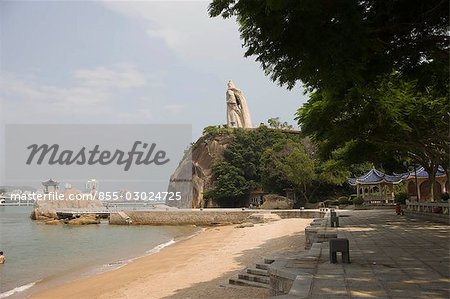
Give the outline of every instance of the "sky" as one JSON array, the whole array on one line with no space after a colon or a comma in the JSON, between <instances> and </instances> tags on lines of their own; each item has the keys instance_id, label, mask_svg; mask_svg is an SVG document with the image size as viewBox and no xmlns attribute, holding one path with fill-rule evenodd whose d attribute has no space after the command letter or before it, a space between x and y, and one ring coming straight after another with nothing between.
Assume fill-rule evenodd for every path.
<instances>
[{"instance_id":1,"label":"sky","mask_svg":"<svg viewBox=\"0 0 450 299\"><path fill-rule=\"evenodd\" d=\"M226 105L225 101L226 83L230 79L245 93L254 126L274 116L295 125L294 113L307 100L300 86L289 91L284 87L279 87L266 76L254 57L245 58L235 19L209 18L207 13L208 1L122 1L118 2L86 1L0 1L0 141L4 138L4 124L14 123L87 124L104 123L181 124L192 124L192 140L199 138L204 126L226 124Z\"/></svg>"}]
</instances>

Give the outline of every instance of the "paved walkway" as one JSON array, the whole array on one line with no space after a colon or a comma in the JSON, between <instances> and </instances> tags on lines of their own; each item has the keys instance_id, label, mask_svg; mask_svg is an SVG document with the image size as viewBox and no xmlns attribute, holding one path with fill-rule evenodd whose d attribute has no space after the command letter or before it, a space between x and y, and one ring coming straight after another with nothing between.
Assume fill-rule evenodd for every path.
<instances>
[{"instance_id":1,"label":"paved walkway","mask_svg":"<svg viewBox=\"0 0 450 299\"><path fill-rule=\"evenodd\" d=\"M449 244L450 226L402 216L398 216L391 210L338 211L341 226L338 230L338 237L348 238L350 243L350 252L351 264L342 264L340 254L338 254L338 264L329 264L328 244L324 243L308 298L442 298L446 299L450 298L450 278L449 274L450 260Z\"/></svg>"}]
</instances>

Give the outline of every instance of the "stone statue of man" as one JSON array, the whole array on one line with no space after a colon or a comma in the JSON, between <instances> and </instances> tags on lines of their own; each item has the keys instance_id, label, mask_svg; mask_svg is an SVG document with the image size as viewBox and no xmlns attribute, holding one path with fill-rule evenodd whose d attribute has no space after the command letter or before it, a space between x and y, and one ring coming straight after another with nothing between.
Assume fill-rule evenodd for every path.
<instances>
[{"instance_id":1,"label":"stone statue of man","mask_svg":"<svg viewBox=\"0 0 450 299\"><path fill-rule=\"evenodd\" d=\"M228 127L241 128L252 128L251 119L246 100L241 90L235 87L234 83L230 80L227 84L226 100L227 104L227 123Z\"/></svg>"}]
</instances>

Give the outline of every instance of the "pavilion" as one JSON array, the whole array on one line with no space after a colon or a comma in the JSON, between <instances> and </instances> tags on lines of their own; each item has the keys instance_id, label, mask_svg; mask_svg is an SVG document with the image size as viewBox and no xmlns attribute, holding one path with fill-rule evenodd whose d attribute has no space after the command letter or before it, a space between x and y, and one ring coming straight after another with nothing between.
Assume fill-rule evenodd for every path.
<instances>
[{"instance_id":1,"label":"pavilion","mask_svg":"<svg viewBox=\"0 0 450 299\"><path fill-rule=\"evenodd\" d=\"M42 184L44 188L44 193L46 194L56 192L59 190L59 182L55 181L54 180L50 178L49 180L42 182Z\"/></svg>"},{"instance_id":2,"label":"pavilion","mask_svg":"<svg viewBox=\"0 0 450 299\"><path fill-rule=\"evenodd\" d=\"M374 168L372 168L369 172L359 177L349 179L349 184L356 187L357 192L357 196L361 196L366 202L373 203L394 203L394 185L399 183L403 180L401 176L394 176L388 175Z\"/></svg>"}]
</instances>

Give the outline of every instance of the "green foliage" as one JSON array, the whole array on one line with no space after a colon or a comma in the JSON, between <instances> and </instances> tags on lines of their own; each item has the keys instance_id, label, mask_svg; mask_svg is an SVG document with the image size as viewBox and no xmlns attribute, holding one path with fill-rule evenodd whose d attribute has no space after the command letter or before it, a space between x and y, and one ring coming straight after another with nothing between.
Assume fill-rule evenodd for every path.
<instances>
[{"instance_id":1,"label":"green foliage","mask_svg":"<svg viewBox=\"0 0 450 299\"><path fill-rule=\"evenodd\" d=\"M405 204L407 199L409 199L409 197L407 193L408 192L400 192L395 194L394 200L396 203Z\"/></svg>"},{"instance_id":2,"label":"green foliage","mask_svg":"<svg viewBox=\"0 0 450 299\"><path fill-rule=\"evenodd\" d=\"M293 126L288 124L287 122L281 122L279 117L275 117L277 118L272 118L268 119L268 123L270 128L286 130L292 130L293 128Z\"/></svg>"},{"instance_id":3,"label":"green foliage","mask_svg":"<svg viewBox=\"0 0 450 299\"><path fill-rule=\"evenodd\" d=\"M309 197L309 203L317 203L318 201L319 200L315 197L311 197L310 199Z\"/></svg>"},{"instance_id":4,"label":"green foliage","mask_svg":"<svg viewBox=\"0 0 450 299\"><path fill-rule=\"evenodd\" d=\"M333 206L339 206L340 202L339 204L339 200L335 200L331 201L330 205Z\"/></svg>"},{"instance_id":5,"label":"green foliage","mask_svg":"<svg viewBox=\"0 0 450 299\"><path fill-rule=\"evenodd\" d=\"M245 198L253 186L252 186L251 182L248 182L243 175L241 170L227 162L218 162L213 168L213 172L214 188L205 192L204 195L205 199L209 199L213 198L221 203L222 206L236 206L237 202Z\"/></svg>"},{"instance_id":6,"label":"green foliage","mask_svg":"<svg viewBox=\"0 0 450 299\"><path fill-rule=\"evenodd\" d=\"M254 130L238 129L233 129L233 140L224 152L224 161L219 163L213 167L213 184L212 188L206 191L204 196L208 198L213 198L220 201L222 206L236 206L236 203L247 197L252 189L261 184L261 156L265 149L278 141L286 138L285 134L262 126Z\"/></svg>"},{"instance_id":7,"label":"green foliage","mask_svg":"<svg viewBox=\"0 0 450 299\"><path fill-rule=\"evenodd\" d=\"M328 186L336 186L342 184L346 179L346 175L339 170L333 169L332 163L322 165L320 161L314 158L313 145L298 134L288 134L262 126L253 130L237 129L233 130L233 139L224 152L224 160L213 167L213 186L204 193L205 198L213 198L220 201L223 206L231 206L247 197L252 190L258 186L262 186L265 191L284 195L284 189L293 188L307 201L314 197L318 189Z\"/></svg>"},{"instance_id":8,"label":"green foliage","mask_svg":"<svg viewBox=\"0 0 450 299\"><path fill-rule=\"evenodd\" d=\"M357 85L362 86L389 72L393 69L401 70L406 74L416 75L438 61L449 67L448 44L449 2L440 0L384 1L369 0L365 1L291 0L280 1L268 0L241 1L231 0L213 0L208 10L211 17L221 16L225 18L237 16L241 38L246 49L245 56L255 56L266 74L281 85L285 84L290 88L301 81L311 90L322 89L337 90Z\"/></svg>"},{"instance_id":9,"label":"green foliage","mask_svg":"<svg viewBox=\"0 0 450 299\"><path fill-rule=\"evenodd\" d=\"M304 132L312 137L319 145L322 161L330 160L334 152L342 148L340 160L348 165L371 161L388 171L403 171L405 166L401 162L413 161L422 165L431 176L430 191L435 180L432 176L439 164L449 169L450 142L448 136L449 110L449 45L448 40L449 2L440 0L384 1L333 1L325 0L285 1L263 0L246 1L242 0L213 0L209 8L209 16L237 17L239 28L247 56L255 56L266 74L279 84L292 88L301 81L310 95L308 103L298 111L298 121Z\"/></svg>"},{"instance_id":10,"label":"green foliage","mask_svg":"<svg viewBox=\"0 0 450 299\"><path fill-rule=\"evenodd\" d=\"M307 152L308 148L304 142L296 142L286 139L275 144L271 147L265 150L261 158L262 170L262 174L261 179L264 189L270 192L280 192L286 188L293 188L302 196L305 201L310 201L316 194L318 190L327 186L335 186L342 185L346 180L348 176L348 171L343 170L336 165L335 161L327 161L323 163L315 159L312 154Z\"/></svg>"},{"instance_id":11,"label":"green foliage","mask_svg":"<svg viewBox=\"0 0 450 299\"><path fill-rule=\"evenodd\" d=\"M360 196L357 196L357 197L353 199L353 203L354 205L358 205L358 206L363 204L364 203L364 199Z\"/></svg>"},{"instance_id":12,"label":"green foliage","mask_svg":"<svg viewBox=\"0 0 450 299\"><path fill-rule=\"evenodd\" d=\"M341 155L347 153L349 157L376 160L377 154L380 149L384 155L378 154L378 157L385 157L394 153L414 153L413 158L417 158L425 143L432 143L437 144L429 151L434 151L432 155L442 155L448 152L448 140L445 136L449 118L448 114L449 104L446 92L439 97L431 92L423 93L418 90L415 82L405 82L396 75L392 75L387 77L375 87L369 87L365 89L354 90L341 101L338 101L339 97L325 92L317 92L312 95L309 102L298 111L297 118L305 132L311 134L318 140L323 140L322 149L329 153L338 149L343 148ZM353 154L364 152L364 156Z\"/></svg>"},{"instance_id":13,"label":"green foliage","mask_svg":"<svg viewBox=\"0 0 450 299\"><path fill-rule=\"evenodd\" d=\"M346 205L351 204L351 203L348 198L348 197L343 196L338 198L339 205Z\"/></svg>"},{"instance_id":14,"label":"green foliage","mask_svg":"<svg viewBox=\"0 0 450 299\"><path fill-rule=\"evenodd\" d=\"M358 198L357 194L351 194L349 197L349 202L352 203L353 203L353 201L357 196Z\"/></svg>"},{"instance_id":15,"label":"green foliage","mask_svg":"<svg viewBox=\"0 0 450 299\"><path fill-rule=\"evenodd\" d=\"M448 137L448 129L450 104L447 91L438 87L433 83L424 89L415 81L406 81L397 73L387 75L375 84L364 88L352 89L342 96L325 91L318 91L312 94L309 102L299 109L297 119L301 125L304 132L311 135L320 145L321 156L325 158L336 154L347 164L373 161L391 171L403 171L405 167L399 161L415 161L422 165L429 173L433 173L439 164L448 163L450 144Z\"/></svg>"},{"instance_id":16,"label":"green foliage","mask_svg":"<svg viewBox=\"0 0 450 299\"><path fill-rule=\"evenodd\" d=\"M404 190L407 190L406 183L403 181L397 184L393 185L393 188L394 194L400 193L405 192L403 193L408 193Z\"/></svg>"},{"instance_id":17,"label":"green foliage","mask_svg":"<svg viewBox=\"0 0 450 299\"><path fill-rule=\"evenodd\" d=\"M316 178L316 175L314 167L314 163L304 150L300 148L294 148L290 154L286 158L286 163L280 164L279 166L284 172L289 181L294 185L294 187L307 189L313 182Z\"/></svg>"},{"instance_id":18,"label":"green foliage","mask_svg":"<svg viewBox=\"0 0 450 299\"><path fill-rule=\"evenodd\" d=\"M213 135L230 133L230 129L225 126L217 125L219 126L209 126L205 127L203 131L203 135L213 134Z\"/></svg>"},{"instance_id":19,"label":"green foliage","mask_svg":"<svg viewBox=\"0 0 450 299\"><path fill-rule=\"evenodd\" d=\"M446 193L442 193L441 196L441 200L444 201L448 201L450 197L450 196L448 192L444 192Z\"/></svg>"},{"instance_id":20,"label":"green foliage","mask_svg":"<svg viewBox=\"0 0 450 299\"><path fill-rule=\"evenodd\" d=\"M338 160L331 159L324 162L317 163L316 170L319 180L332 185L341 185L346 182L351 173L350 174L349 168L344 165Z\"/></svg>"},{"instance_id":21,"label":"green foliage","mask_svg":"<svg viewBox=\"0 0 450 299\"><path fill-rule=\"evenodd\" d=\"M293 144L288 144L287 140L283 140L278 142L271 147L267 148L263 153L261 157L261 182L264 189L269 192L281 194L285 188L291 188L292 186L283 170L281 166L285 161L286 156L292 151Z\"/></svg>"},{"instance_id":22,"label":"green foliage","mask_svg":"<svg viewBox=\"0 0 450 299\"><path fill-rule=\"evenodd\" d=\"M260 162L262 154L266 148L278 142L278 141L286 138L285 134L270 129L265 127L259 127L258 129L252 130L239 129L235 130L234 140L224 152L224 159L231 164L237 167L242 171L243 175L247 180L255 182L260 182L261 166Z\"/></svg>"}]
</instances>

